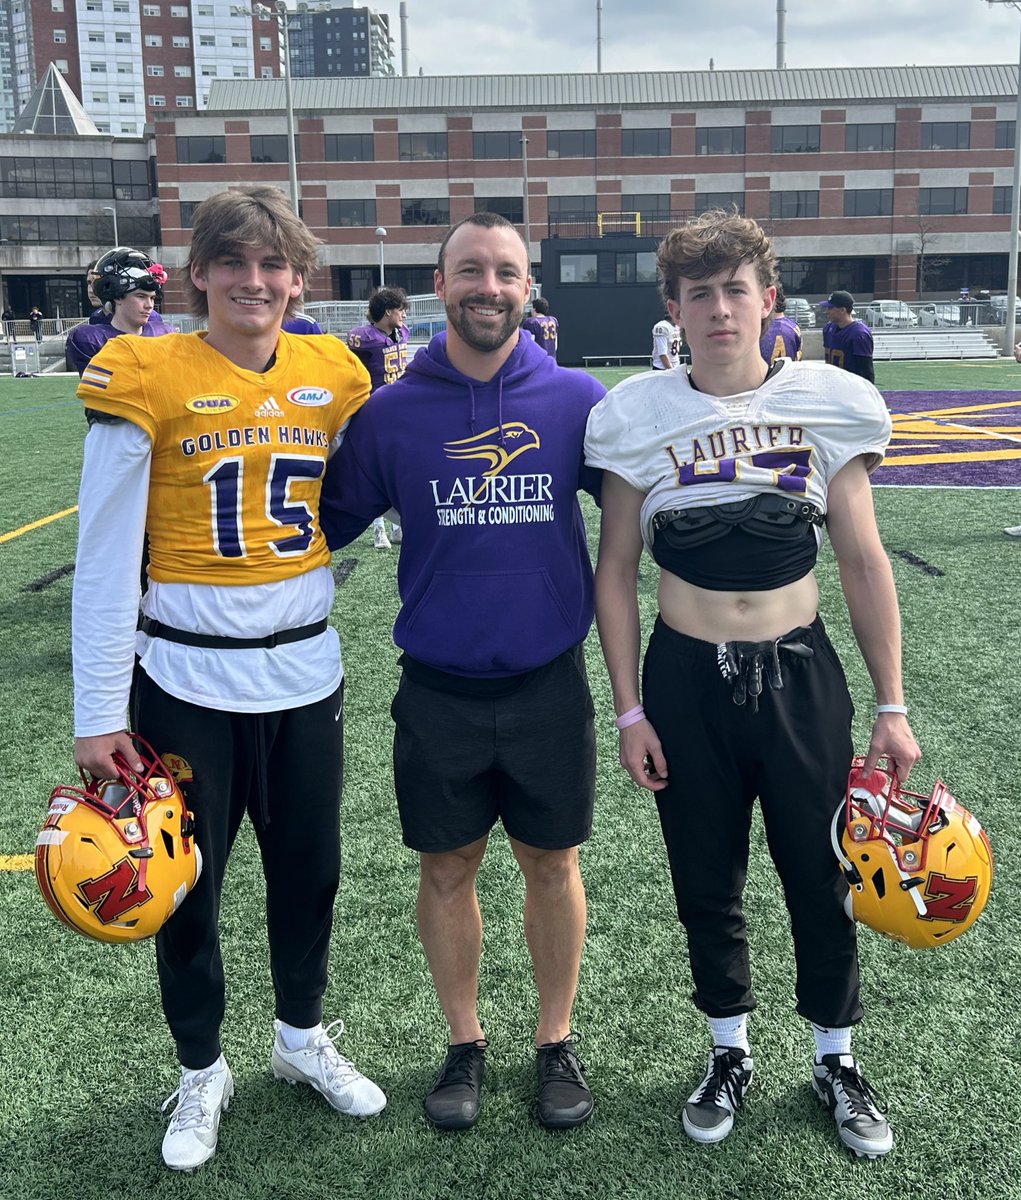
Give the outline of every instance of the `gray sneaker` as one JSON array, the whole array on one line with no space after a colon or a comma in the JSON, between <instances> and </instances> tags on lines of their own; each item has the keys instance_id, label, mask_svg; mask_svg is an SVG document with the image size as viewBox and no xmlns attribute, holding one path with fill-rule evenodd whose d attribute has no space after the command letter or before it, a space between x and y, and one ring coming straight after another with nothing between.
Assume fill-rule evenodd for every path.
<instances>
[{"instance_id":1,"label":"gray sneaker","mask_svg":"<svg viewBox=\"0 0 1021 1200\"><path fill-rule=\"evenodd\" d=\"M856 1061L851 1054L825 1055L813 1067L812 1086L823 1105L833 1114L840 1139L856 1156L875 1159L887 1154L894 1145L893 1134L885 1117L886 1103L864 1078Z\"/></svg>"},{"instance_id":2,"label":"gray sneaker","mask_svg":"<svg viewBox=\"0 0 1021 1200\"><path fill-rule=\"evenodd\" d=\"M716 1143L725 1139L733 1127L735 1113L741 1108L753 1074L753 1059L740 1048L714 1046L710 1053L706 1073L702 1081L685 1106L682 1115L682 1123L685 1131L694 1141L704 1144Z\"/></svg>"},{"instance_id":3,"label":"gray sneaker","mask_svg":"<svg viewBox=\"0 0 1021 1200\"><path fill-rule=\"evenodd\" d=\"M381 1112L386 1104L386 1097L379 1087L360 1073L351 1062L337 1051L335 1042L344 1031L343 1020L337 1020L309 1040L306 1046L294 1051L287 1051L279 1035L280 1022L275 1020L274 1025L278 1032L272 1051L271 1062L274 1078L286 1080L289 1084L306 1083L322 1095L336 1111L349 1115L368 1117Z\"/></svg>"}]
</instances>

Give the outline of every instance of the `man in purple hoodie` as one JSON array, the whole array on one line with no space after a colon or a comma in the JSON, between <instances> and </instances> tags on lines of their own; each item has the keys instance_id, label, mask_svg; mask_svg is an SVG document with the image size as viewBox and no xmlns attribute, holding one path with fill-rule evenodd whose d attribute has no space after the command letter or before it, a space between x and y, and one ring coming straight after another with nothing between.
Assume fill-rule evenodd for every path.
<instances>
[{"instance_id":1,"label":"man in purple hoodie","mask_svg":"<svg viewBox=\"0 0 1021 1200\"><path fill-rule=\"evenodd\" d=\"M447 328L415 357L402 378L374 392L327 469L320 515L332 549L344 545L392 506L409 533L402 543L397 580L402 604L393 633L404 672L393 704L395 789L405 843L420 854L418 930L449 1029L447 1058L424 1104L428 1118L440 1129L467 1129L479 1116L487 1041L476 1011L482 923L474 882L492 826L501 819L526 882L524 924L539 994L537 1117L549 1129L580 1125L594 1108L570 1023L587 915L577 847L590 836L594 791L594 728L582 646L593 617L592 572L577 491L597 492L599 479L582 462L586 416L605 391L590 375L562 368L519 328L531 284L526 247L513 225L494 213L478 213L453 226L441 246L434 285L447 310Z\"/></svg>"}]
</instances>

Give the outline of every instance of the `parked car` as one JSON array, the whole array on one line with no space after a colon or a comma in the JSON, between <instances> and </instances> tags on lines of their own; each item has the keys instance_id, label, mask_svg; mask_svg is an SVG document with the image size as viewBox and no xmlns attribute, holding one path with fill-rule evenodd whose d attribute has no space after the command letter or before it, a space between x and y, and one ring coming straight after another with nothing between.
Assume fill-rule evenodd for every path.
<instances>
[{"instance_id":1,"label":"parked car","mask_svg":"<svg viewBox=\"0 0 1021 1200\"><path fill-rule=\"evenodd\" d=\"M785 312L788 317L795 321L803 329L816 327L816 316L814 308L807 299L796 297L787 299Z\"/></svg>"},{"instance_id":2,"label":"parked car","mask_svg":"<svg viewBox=\"0 0 1021 1200\"><path fill-rule=\"evenodd\" d=\"M924 327L940 327L959 326L961 322L961 307L957 304L936 302L920 305L917 312L920 325Z\"/></svg>"},{"instance_id":3,"label":"parked car","mask_svg":"<svg viewBox=\"0 0 1021 1200\"><path fill-rule=\"evenodd\" d=\"M993 295L986 303L986 310L989 314L990 323L1001 325L1006 324L1007 304L1007 295ZM1021 323L1021 297L1015 297L1015 324Z\"/></svg>"},{"instance_id":4,"label":"parked car","mask_svg":"<svg viewBox=\"0 0 1021 1200\"><path fill-rule=\"evenodd\" d=\"M863 311L862 320L872 328L909 328L918 325L918 319L907 303L899 300L881 299L870 302Z\"/></svg>"}]
</instances>

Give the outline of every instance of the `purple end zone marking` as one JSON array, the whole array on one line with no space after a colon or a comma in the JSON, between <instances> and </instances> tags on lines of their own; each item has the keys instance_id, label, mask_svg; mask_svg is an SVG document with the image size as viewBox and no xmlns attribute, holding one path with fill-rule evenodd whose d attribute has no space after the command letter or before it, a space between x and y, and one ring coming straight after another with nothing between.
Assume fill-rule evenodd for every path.
<instances>
[{"instance_id":1,"label":"purple end zone marking","mask_svg":"<svg viewBox=\"0 0 1021 1200\"><path fill-rule=\"evenodd\" d=\"M918 486L1021 487L1021 391L888 391L883 393L894 422L892 439L885 462L872 476L873 482L880 485ZM973 413L958 412L953 415L935 418L940 427L936 436L899 433L897 415L938 413L948 409L962 409L968 406L984 409ZM1020 456L1014 459L918 463L896 466L898 457L930 453L972 455L995 450L1016 450ZM968 437L960 425L973 430L1003 428L1011 434L1010 438L985 435L980 438Z\"/></svg>"}]
</instances>

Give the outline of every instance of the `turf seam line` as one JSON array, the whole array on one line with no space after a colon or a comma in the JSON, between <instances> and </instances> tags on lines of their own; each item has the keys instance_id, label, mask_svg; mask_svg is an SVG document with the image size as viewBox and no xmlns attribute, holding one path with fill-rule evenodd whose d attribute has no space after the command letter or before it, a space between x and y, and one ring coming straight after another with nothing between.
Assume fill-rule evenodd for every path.
<instances>
[{"instance_id":1,"label":"turf seam line","mask_svg":"<svg viewBox=\"0 0 1021 1200\"><path fill-rule=\"evenodd\" d=\"M924 573L933 577L942 577L946 574L942 570L930 564L923 559L911 552L906 550L894 550L893 554L909 564L919 569Z\"/></svg>"},{"instance_id":2,"label":"turf seam line","mask_svg":"<svg viewBox=\"0 0 1021 1200\"><path fill-rule=\"evenodd\" d=\"M74 572L76 564L72 562L56 569L24 585L23 590L27 592L38 592L44 589L61 578Z\"/></svg>"}]
</instances>

